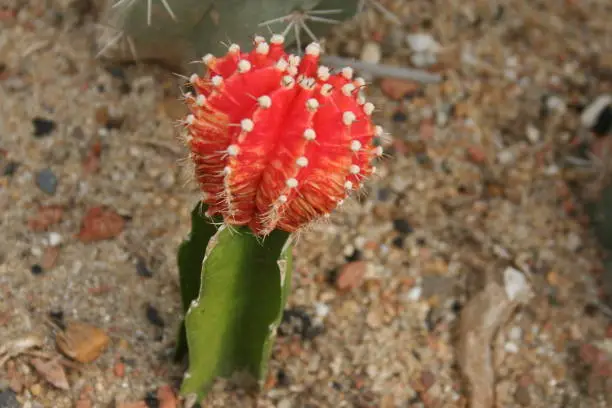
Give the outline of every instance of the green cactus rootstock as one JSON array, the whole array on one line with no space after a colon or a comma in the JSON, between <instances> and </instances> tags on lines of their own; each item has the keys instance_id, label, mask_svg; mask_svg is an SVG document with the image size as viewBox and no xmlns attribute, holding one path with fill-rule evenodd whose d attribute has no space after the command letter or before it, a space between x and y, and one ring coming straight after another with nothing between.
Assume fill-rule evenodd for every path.
<instances>
[{"instance_id":1,"label":"green cactus rootstock","mask_svg":"<svg viewBox=\"0 0 612 408\"><path fill-rule=\"evenodd\" d=\"M103 19L105 25L129 38L138 58L145 60L158 60L176 66L180 66L207 53L220 53L225 51L231 42L247 47L255 34L267 34L269 30L280 33L289 25L290 19L280 19L300 11L310 14L314 17L304 21L307 25L307 31L298 22L285 34L287 46L295 42L296 26L300 31L302 36L314 35L318 38L324 36L333 25L332 20L340 22L353 17L357 10L358 0L149 0L109 0L114 3L107 9ZM265 22L270 22L267 27L260 25Z\"/></svg>"},{"instance_id":2,"label":"green cactus rootstock","mask_svg":"<svg viewBox=\"0 0 612 408\"><path fill-rule=\"evenodd\" d=\"M291 247L288 243L289 233L278 230L273 232L262 242L261 238L255 236L245 227L234 228L221 227L211 241L201 268L201 280L198 297L192 301L185 318L189 359L189 367L184 377L180 393L188 399L201 400L217 377L228 377L246 373L259 383L264 378L270 353L277 327L280 322L291 275ZM181 274L188 272L182 268Z\"/></svg>"},{"instance_id":3,"label":"green cactus rootstock","mask_svg":"<svg viewBox=\"0 0 612 408\"><path fill-rule=\"evenodd\" d=\"M216 234L217 230L215 223L222 220L218 217L214 220L209 220L203 215L208 207L202 203L198 203L194 208L191 214L192 229L188 237L180 246L178 252L178 263L182 305L184 314L186 313L193 300L198 298L201 280L201 271L206 249L212 237ZM182 322L180 326L175 356L175 360L180 361L187 353L187 341L184 322Z\"/></svg>"}]
</instances>

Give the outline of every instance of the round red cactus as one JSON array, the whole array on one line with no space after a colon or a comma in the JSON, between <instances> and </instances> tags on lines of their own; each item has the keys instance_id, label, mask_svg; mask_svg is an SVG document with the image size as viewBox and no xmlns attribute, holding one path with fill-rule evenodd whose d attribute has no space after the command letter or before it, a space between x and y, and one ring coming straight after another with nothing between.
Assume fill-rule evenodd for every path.
<instances>
[{"instance_id":1,"label":"round red cactus","mask_svg":"<svg viewBox=\"0 0 612 408\"><path fill-rule=\"evenodd\" d=\"M186 99L191 111L184 121L188 134L187 141L195 167L195 175L203 193L203 200L208 206L208 215L222 215L226 223L233 225L248 225L257 235L266 235L276 228L291 232L319 217L327 215L352 192L360 188L364 179L376 171L371 161L382 154L382 147L373 145L374 139L382 135L382 129L370 121L374 106L365 100L362 93L365 82L360 78L354 78L351 67L332 74L327 67L319 65L320 46L315 43L309 44L303 57L286 54L281 35L273 35L269 44L261 37L256 37L253 51L245 53L235 44L230 46L227 54L219 58L207 54L202 60L208 68L204 78L194 74L190 79L196 94L188 94Z\"/></svg>"}]
</instances>

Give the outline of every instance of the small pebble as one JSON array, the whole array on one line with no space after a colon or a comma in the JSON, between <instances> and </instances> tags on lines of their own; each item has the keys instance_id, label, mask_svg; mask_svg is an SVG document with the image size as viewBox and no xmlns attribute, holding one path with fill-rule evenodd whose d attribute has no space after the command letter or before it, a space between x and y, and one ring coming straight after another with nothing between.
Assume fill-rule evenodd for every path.
<instances>
[{"instance_id":1,"label":"small pebble","mask_svg":"<svg viewBox=\"0 0 612 408\"><path fill-rule=\"evenodd\" d=\"M42 392L42 386L38 383L34 383L30 388L30 392L35 396L40 396Z\"/></svg>"},{"instance_id":2,"label":"small pebble","mask_svg":"<svg viewBox=\"0 0 612 408\"><path fill-rule=\"evenodd\" d=\"M279 408L292 408L293 406L290 399L282 399L277 405L276 407Z\"/></svg>"},{"instance_id":3,"label":"small pebble","mask_svg":"<svg viewBox=\"0 0 612 408\"><path fill-rule=\"evenodd\" d=\"M149 278L153 276L153 275L152 271L148 268L144 260L139 258L136 264L136 270L138 275L144 277Z\"/></svg>"},{"instance_id":4,"label":"small pebble","mask_svg":"<svg viewBox=\"0 0 612 408\"><path fill-rule=\"evenodd\" d=\"M516 401L521 405L526 407L531 406L531 399L529 391L527 387L521 386L519 385L516 390L515 397Z\"/></svg>"},{"instance_id":5,"label":"small pebble","mask_svg":"<svg viewBox=\"0 0 612 408\"><path fill-rule=\"evenodd\" d=\"M526 133L527 139L533 144L535 144L539 142L540 138L540 131L534 126L530 124L530 125L527 126Z\"/></svg>"},{"instance_id":6,"label":"small pebble","mask_svg":"<svg viewBox=\"0 0 612 408\"><path fill-rule=\"evenodd\" d=\"M404 247L404 237L400 235L394 238L391 243L394 247L401 249Z\"/></svg>"},{"instance_id":7,"label":"small pebble","mask_svg":"<svg viewBox=\"0 0 612 408\"><path fill-rule=\"evenodd\" d=\"M277 384L282 387L286 387L290 385L291 381L290 382L290 378L284 370L280 369L277 373Z\"/></svg>"},{"instance_id":8,"label":"small pebble","mask_svg":"<svg viewBox=\"0 0 612 408\"><path fill-rule=\"evenodd\" d=\"M48 314L50 319L61 328L64 329L64 312L61 310L51 310Z\"/></svg>"},{"instance_id":9,"label":"small pebble","mask_svg":"<svg viewBox=\"0 0 612 408\"><path fill-rule=\"evenodd\" d=\"M378 64L382 57L382 53L380 45L378 43L371 41L367 41L364 45L361 51L360 59L365 62L373 64Z\"/></svg>"},{"instance_id":10,"label":"small pebble","mask_svg":"<svg viewBox=\"0 0 612 408\"><path fill-rule=\"evenodd\" d=\"M165 323L161 316L159 312L156 308L149 304L148 304L146 308L146 316L150 323L158 327L163 328L165 325Z\"/></svg>"},{"instance_id":11,"label":"small pebble","mask_svg":"<svg viewBox=\"0 0 612 408\"><path fill-rule=\"evenodd\" d=\"M19 166L19 163L14 161L9 161L6 165L3 170L3 175L6 176L11 176L15 173Z\"/></svg>"},{"instance_id":12,"label":"small pebble","mask_svg":"<svg viewBox=\"0 0 612 408\"><path fill-rule=\"evenodd\" d=\"M514 354L518 353L519 349L519 348L516 344L511 342L507 342L504 346L504 350L509 353Z\"/></svg>"},{"instance_id":13,"label":"small pebble","mask_svg":"<svg viewBox=\"0 0 612 408\"><path fill-rule=\"evenodd\" d=\"M146 397L145 395L144 401L147 407L150 408L161 408L161 405L159 400L157 397L157 393L154 391L149 391L151 392L147 392Z\"/></svg>"},{"instance_id":14,"label":"small pebble","mask_svg":"<svg viewBox=\"0 0 612 408\"><path fill-rule=\"evenodd\" d=\"M407 299L411 301L417 301L420 299L422 292L422 287L418 286L415 287L410 289L408 293L407 294Z\"/></svg>"},{"instance_id":15,"label":"small pebble","mask_svg":"<svg viewBox=\"0 0 612 408\"><path fill-rule=\"evenodd\" d=\"M503 165L507 165L513 163L515 158L514 153L508 149L505 149L498 153L497 158L500 164Z\"/></svg>"},{"instance_id":16,"label":"small pebble","mask_svg":"<svg viewBox=\"0 0 612 408\"><path fill-rule=\"evenodd\" d=\"M521 339L522 337L522 329L520 328L521 327L515 326L511 328L508 334L509 334L509 338L514 341L517 341Z\"/></svg>"},{"instance_id":17,"label":"small pebble","mask_svg":"<svg viewBox=\"0 0 612 408\"><path fill-rule=\"evenodd\" d=\"M362 251L351 246L352 250L348 253L345 252L345 260L348 262L353 262L361 260L363 258L363 254Z\"/></svg>"},{"instance_id":18,"label":"small pebble","mask_svg":"<svg viewBox=\"0 0 612 408\"><path fill-rule=\"evenodd\" d=\"M584 126L593 132L598 135L604 135L610 133L612 130L612 96L608 95L602 95L597 98L589 105L585 108L581 114L581 121Z\"/></svg>"},{"instance_id":19,"label":"small pebble","mask_svg":"<svg viewBox=\"0 0 612 408\"><path fill-rule=\"evenodd\" d=\"M50 232L48 238L48 244L53 247L60 245L62 241L62 237L59 233L55 232Z\"/></svg>"},{"instance_id":20,"label":"small pebble","mask_svg":"<svg viewBox=\"0 0 612 408\"><path fill-rule=\"evenodd\" d=\"M393 222L393 226L395 230L401 234L407 235L413 232L413 229L409 223L404 219L394 219Z\"/></svg>"},{"instance_id":21,"label":"small pebble","mask_svg":"<svg viewBox=\"0 0 612 408\"><path fill-rule=\"evenodd\" d=\"M413 54L410 58L413 65L417 68L422 68L433 65L437 62L437 59L433 53L423 52L419 52Z\"/></svg>"},{"instance_id":22,"label":"small pebble","mask_svg":"<svg viewBox=\"0 0 612 408\"><path fill-rule=\"evenodd\" d=\"M171 188L175 183L175 178L174 174L170 171L166 171L161 177L159 181L160 182L160 186L165 189Z\"/></svg>"},{"instance_id":23,"label":"small pebble","mask_svg":"<svg viewBox=\"0 0 612 408\"><path fill-rule=\"evenodd\" d=\"M312 319L304 310L297 308L291 308L293 309L288 309L283 312L282 320L278 330L279 335L284 336L288 336L298 334L305 340L312 339L322 333L322 325L314 325Z\"/></svg>"},{"instance_id":24,"label":"small pebble","mask_svg":"<svg viewBox=\"0 0 612 408\"><path fill-rule=\"evenodd\" d=\"M31 121L34 127L34 131L33 135L37 138L43 137L49 135L55 130L56 126L55 122L51 120L40 117L36 117Z\"/></svg>"},{"instance_id":25,"label":"small pebble","mask_svg":"<svg viewBox=\"0 0 612 408\"><path fill-rule=\"evenodd\" d=\"M380 84L380 87L383 93L391 99L394 100L399 100L410 97L418 93L420 89L420 84L410 81L391 78L383 78Z\"/></svg>"},{"instance_id":26,"label":"small pebble","mask_svg":"<svg viewBox=\"0 0 612 408\"><path fill-rule=\"evenodd\" d=\"M377 190L377 199L380 201L384 202L390 199L391 193L390 189L386 188L381 188Z\"/></svg>"},{"instance_id":27,"label":"small pebble","mask_svg":"<svg viewBox=\"0 0 612 408\"><path fill-rule=\"evenodd\" d=\"M370 328L375 329L376 329L382 326L383 322L383 318L382 313L379 309L373 309L368 312L366 316L366 323Z\"/></svg>"},{"instance_id":28,"label":"small pebble","mask_svg":"<svg viewBox=\"0 0 612 408\"><path fill-rule=\"evenodd\" d=\"M42 267L38 264L33 264L31 268L31 273L34 275L41 275L44 271Z\"/></svg>"},{"instance_id":29,"label":"small pebble","mask_svg":"<svg viewBox=\"0 0 612 408\"><path fill-rule=\"evenodd\" d=\"M44 192L50 195L55 194L57 188L58 182L56 175L49 169L45 169L36 174L36 183L39 188Z\"/></svg>"},{"instance_id":30,"label":"small pebble","mask_svg":"<svg viewBox=\"0 0 612 408\"><path fill-rule=\"evenodd\" d=\"M472 163L477 164L483 164L486 160L486 155L484 151L478 146L472 146L467 149L467 154L468 158Z\"/></svg>"},{"instance_id":31,"label":"small pebble","mask_svg":"<svg viewBox=\"0 0 612 408\"><path fill-rule=\"evenodd\" d=\"M118 66L110 66L112 67L107 67L107 71L115 78L123 80L125 80L126 77L125 72L123 68Z\"/></svg>"},{"instance_id":32,"label":"small pebble","mask_svg":"<svg viewBox=\"0 0 612 408\"><path fill-rule=\"evenodd\" d=\"M367 265L365 261L354 261L346 264L341 267L338 273L336 281L336 287L340 290L349 290L354 289L358 287L362 284L365 274Z\"/></svg>"},{"instance_id":33,"label":"small pebble","mask_svg":"<svg viewBox=\"0 0 612 408\"><path fill-rule=\"evenodd\" d=\"M113 368L113 372L116 377L123 378L125 375L125 364L121 362L117 362L114 366Z\"/></svg>"},{"instance_id":34,"label":"small pebble","mask_svg":"<svg viewBox=\"0 0 612 408\"><path fill-rule=\"evenodd\" d=\"M426 391L427 390L432 387L435 383L436 379L434 374L430 371L425 370L421 372L421 382Z\"/></svg>"},{"instance_id":35,"label":"small pebble","mask_svg":"<svg viewBox=\"0 0 612 408\"><path fill-rule=\"evenodd\" d=\"M436 52L440 49L440 45L430 34L424 33L415 33L406 35L406 40L413 52L418 53L431 53Z\"/></svg>"},{"instance_id":36,"label":"small pebble","mask_svg":"<svg viewBox=\"0 0 612 408\"><path fill-rule=\"evenodd\" d=\"M404 112L397 110L392 116L392 120L395 122L404 122L407 120L407 116Z\"/></svg>"},{"instance_id":37,"label":"small pebble","mask_svg":"<svg viewBox=\"0 0 612 408\"><path fill-rule=\"evenodd\" d=\"M330 308L329 306L323 303L315 303L315 312L317 316L318 317L323 318L327 316L329 314Z\"/></svg>"},{"instance_id":38,"label":"small pebble","mask_svg":"<svg viewBox=\"0 0 612 408\"><path fill-rule=\"evenodd\" d=\"M16 393L9 388L0 391L0 407L5 408L20 408L21 406L17 399Z\"/></svg>"}]
</instances>

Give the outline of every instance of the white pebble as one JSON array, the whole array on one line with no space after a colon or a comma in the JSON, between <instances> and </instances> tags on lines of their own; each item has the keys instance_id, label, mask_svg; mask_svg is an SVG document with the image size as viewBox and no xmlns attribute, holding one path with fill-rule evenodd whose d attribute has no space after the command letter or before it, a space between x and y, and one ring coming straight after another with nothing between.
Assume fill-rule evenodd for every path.
<instances>
[{"instance_id":1,"label":"white pebble","mask_svg":"<svg viewBox=\"0 0 612 408\"><path fill-rule=\"evenodd\" d=\"M55 232L50 232L48 238L48 244L53 247L58 246L62 241L62 237L59 233Z\"/></svg>"},{"instance_id":2,"label":"white pebble","mask_svg":"<svg viewBox=\"0 0 612 408\"><path fill-rule=\"evenodd\" d=\"M369 41L364 44L364 45L361 51L360 60L369 63L376 64L380 62L382 57L382 53L380 45L377 42Z\"/></svg>"},{"instance_id":3,"label":"white pebble","mask_svg":"<svg viewBox=\"0 0 612 408\"><path fill-rule=\"evenodd\" d=\"M420 299L422 292L422 287L418 286L411 288L409 292L407 294L407 299L411 301L417 301Z\"/></svg>"},{"instance_id":4,"label":"white pebble","mask_svg":"<svg viewBox=\"0 0 612 408\"><path fill-rule=\"evenodd\" d=\"M511 342L507 342L504 346L504 350L509 353L515 354L518 353L519 349L517 345L516 344Z\"/></svg>"}]
</instances>

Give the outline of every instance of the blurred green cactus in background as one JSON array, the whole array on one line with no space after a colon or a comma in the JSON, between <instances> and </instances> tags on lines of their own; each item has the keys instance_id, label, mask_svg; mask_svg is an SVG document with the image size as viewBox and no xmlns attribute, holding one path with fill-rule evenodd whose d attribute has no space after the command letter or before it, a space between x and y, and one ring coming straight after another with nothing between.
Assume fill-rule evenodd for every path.
<instances>
[{"instance_id":1,"label":"blurred green cactus in background","mask_svg":"<svg viewBox=\"0 0 612 408\"><path fill-rule=\"evenodd\" d=\"M250 46L255 34L267 35L272 31L285 34L287 45L298 44L301 36L308 41L324 36L334 24L352 18L365 0L353 0L109 0L102 19L104 33L99 39L100 53L105 55L121 42L128 58L161 62L174 67L181 66L208 53L219 54L226 52L228 44L236 43L243 47Z\"/></svg>"}]
</instances>

